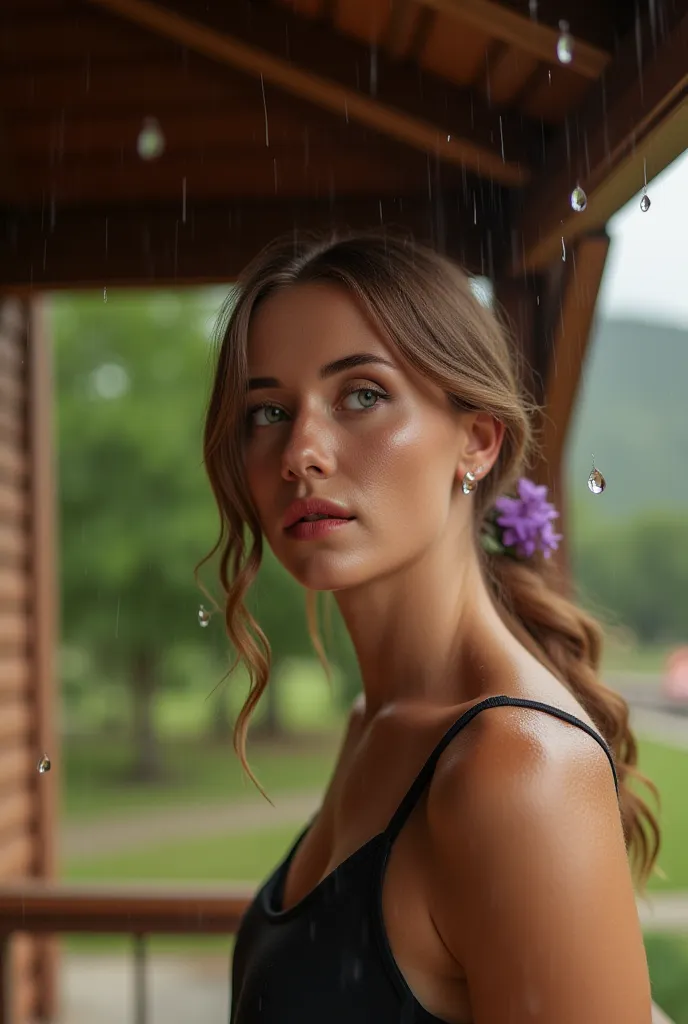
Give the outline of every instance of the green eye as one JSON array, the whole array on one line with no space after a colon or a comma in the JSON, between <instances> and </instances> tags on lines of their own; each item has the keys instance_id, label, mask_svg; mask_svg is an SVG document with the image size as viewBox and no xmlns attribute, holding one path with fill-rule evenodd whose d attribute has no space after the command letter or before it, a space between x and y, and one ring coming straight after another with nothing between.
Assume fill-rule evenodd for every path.
<instances>
[{"instance_id":1,"label":"green eye","mask_svg":"<svg viewBox=\"0 0 688 1024\"><path fill-rule=\"evenodd\" d=\"M380 399L387 397L385 394L374 389L368 388L360 388L349 393L346 398L353 396L357 398L359 407L368 408L374 407Z\"/></svg>"},{"instance_id":2,"label":"green eye","mask_svg":"<svg viewBox=\"0 0 688 1024\"><path fill-rule=\"evenodd\" d=\"M269 425L279 422L279 417L284 412L280 407L269 405L264 405L256 408L250 412L249 417L251 423L258 426ZM265 417L264 421L257 419L261 415ZM276 418L273 418L273 414L277 414Z\"/></svg>"}]
</instances>

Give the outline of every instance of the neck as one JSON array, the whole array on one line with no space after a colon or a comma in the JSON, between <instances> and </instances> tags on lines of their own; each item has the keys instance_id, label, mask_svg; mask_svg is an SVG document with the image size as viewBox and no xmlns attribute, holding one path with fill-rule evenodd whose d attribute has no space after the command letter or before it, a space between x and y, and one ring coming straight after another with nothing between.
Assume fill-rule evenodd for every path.
<instances>
[{"instance_id":1,"label":"neck","mask_svg":"<svg viewBox=\"0 0 688 1024\"><path fill-rule=\"evenodd\" d=\"M356 651L364 688L367 717L400 703L418 703L441 707L469 701L483 693L487 684L487 663L506 648L513 649L515 640L500 616L481 572L476 552L469 543L470 554L463 558L448 556L442 545L396 573L353 589L338 591L337 601Z\"/></svg>"}]
</instances>

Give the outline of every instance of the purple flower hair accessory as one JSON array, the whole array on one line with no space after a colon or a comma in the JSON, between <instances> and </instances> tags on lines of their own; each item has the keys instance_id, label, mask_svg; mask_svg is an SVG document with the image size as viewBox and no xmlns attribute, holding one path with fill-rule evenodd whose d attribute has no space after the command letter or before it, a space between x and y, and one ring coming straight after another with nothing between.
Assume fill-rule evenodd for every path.
<instances>
[{"instance_id":1,"label":"purple flower hair accessory","mask_svg":"<svg viewBox=\"0 0 688 1024\"><path fill-rule=\"evenodd\" d=\"M518 498L501 497L496 500L482 546L493 553L502 553L525 559L531 558L537 550L541 550L545 558L549 558L552 551L557 550L563 535L554 533L553 522L560 515L554 505L546 500L547 488L543 485L537 485L527 477L520 477L517 486ZM495 528L502 532L499 538Z\"/></svg>"}]
</instances>

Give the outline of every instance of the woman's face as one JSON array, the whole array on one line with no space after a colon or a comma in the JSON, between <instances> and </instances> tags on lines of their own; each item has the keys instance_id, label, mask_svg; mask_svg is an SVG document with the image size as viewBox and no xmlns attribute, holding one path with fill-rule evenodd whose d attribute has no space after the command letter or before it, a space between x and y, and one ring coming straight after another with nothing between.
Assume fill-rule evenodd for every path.
<instances>
[{"instance_id":1,"label":"woman's face","mask_svg":"<svg viewBox=\"0 0 688 1024\"><path fill-rule=\"evenodd\" d=\"M267 541L282 564L303 585L316 590L341 590L395 573L439 543L456 514L454 507L461 497L468 517L470 503L460 493L461 457L473 444L466 418L473 422L476 414L463 414L452 407L444 393L404 364L393 346L388 346L344 289L321 283L293 286L275 293L261 305L253 318L248 340L249 390L246 401L247 428L244 455L248 485ZM295 499L318 497L342 505L351 521L308 538L297 535L306 531L285 529L285 514ZM358 366L346 361L359 356ZM480 451L470 465L480 462Z\"/></svg>"}]
</instances>

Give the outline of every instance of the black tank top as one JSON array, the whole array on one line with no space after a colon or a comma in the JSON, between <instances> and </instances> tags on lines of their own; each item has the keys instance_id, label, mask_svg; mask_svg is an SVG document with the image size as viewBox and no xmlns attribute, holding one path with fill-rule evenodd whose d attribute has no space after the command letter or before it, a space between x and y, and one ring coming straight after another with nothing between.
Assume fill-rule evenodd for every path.
<instances>
[{"instance_id":1,"label":"black tank top","mask_svg":"<svg viewBox=\"0 0 688 1024\"><path fill-rule=\"evenodd\" d=\"M412 784L386 829L373 837L321 881L304 899L285 911L281 910L283 889L289 865L311 822L300 834L285 858L262 886L243 916L236 938L232 967L230 1024L445 1024L418 1002L395 962L386 934L382 911L382 882L386 863L393 843L432 776L439 757L455 735L485 708L507 705L541 710L582 728L600 744L609 758L618 795L618 781L612 753L603 738L583 721L562 710L537 701L497 696L479 702L462 715L442 737Z\"/></svg>"}]
</instances>

